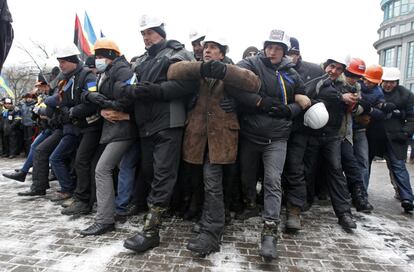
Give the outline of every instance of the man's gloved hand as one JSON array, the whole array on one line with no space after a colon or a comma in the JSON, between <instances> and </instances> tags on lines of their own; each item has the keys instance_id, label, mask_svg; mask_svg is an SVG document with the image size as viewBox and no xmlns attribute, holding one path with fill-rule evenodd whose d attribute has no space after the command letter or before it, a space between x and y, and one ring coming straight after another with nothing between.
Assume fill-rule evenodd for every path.
<instances>
[{"instance_id":1,"label":"man's gloved hand","mask_svg":"<svg viewBox=\"0 0 414 272\"><path fill-rule=\"evenodd\" d=\"M363 109L363 114L366 113L370 113L372 110L371 104L368 102L362 99L358 101L358 105L360 105Z\"/></svg>"},{"instance_id":2,"label":"man's gloved hand","mask_svg":"<svg viewBox=\"0 0 414 272\"><path fill-rule=\"evenodd\" d=\"M262 98L259 105L258 104L258 108L262 111L266 113L270 113L268 112L272 111L272 107L278 106L277 105L276 98L271 98L273 97L264 96L266 97L262 97Z\"/></svg>"},{"instance_id":3,"label":"man's gloved hand","mask_svg":"<svg viewBox=\"0 0 414 272\"><path fill-rule=\"evenodd\" d=\"M211 77L211 61L207 61L209 62L202 62L200 68L200 76L203 78L207 77Z\"/></svg>"},{"instance_id":4,"label":"man's gloved hand","mask_svg":"<svg viewBox=\"0 0 414 272\"><path fill-rule=\"evenodd\" d=\"M235 112L237 107L237 105L236 101L232 98L228 98L224 97L220 102L220 106L226 113Z\"/></svg>"},{"instance_id":5,"label":"man's gloved hand","mask_svg":"<svg viewBox=\"0 0 414 272\"><path fill-rule=\"evenodd\" d=\"M291 111L289 107L288 106L281 103L276 106L272 107L268 114L271 116L281 118L290 118L291 114Z\"/></svg>"},{"instance_id":6,"label":"man's gloved hand","mask_svg":"<svg viewBox=\"0 0 414 272\"><path fill-rule=\"evenodd\" d=\"M381 104L379 108L381 108L379 109L386 113L390 113L394 110L396 109L396 105L394 103L390 102L385 102Z\"/></svg>"},{"instance_id":7,"label":"man's gloved hand","mask_svg":"<svg viewBox=\"0 0 414 272\"><path fill-rule=\"evenodd\" d=\"M216 60L212 61L211 60L210 69L211 72L209 77L222 80L225 76L227 69L227 68L226 64L220 61Z\"/></svg>"},{"instance_id":8,"label":"man's gloved hand","mask_svg":"<svg viewBox=\"0 0 414 272\"><path fill-rule=\"evenodd\" d=\"M88 92L86 95L86 99L92 103L94 104L101 105L107 98L103 95L97 92Z\"/></svg>"},{"instance_id":9,"label":"man's gloved hand","mask_svg":"<svg viewBox=\"0 0 414 272\"><path fill-rule=\"evenodd\" d=\"M391 118L401 119L402 120L406 118L406 112L404 110L394 109L391 113Z\"/></svg>"},{"instance_id":10,"label":"man's gloved hand","mask_svg":"<svg viewBox=\"0 0 414 272\"><path fill-rule=\"evenodd\" d=\"M102 108L105 109L113 109L119 111L123 111L123 110L119 102L111 100L105 100L101 105Z\"/></svg>"},{"instance_id":11,"label":"man's gloved hand","mask_svg":"<svg viewBox=\"0 0 414 272\"><path fill-rule=\"evenodd\" d=\"M136 93L140 93L145 96L148 97L156 99L163 99L163 94L162 89L160 84L152 83L153 82L144 81L146 82L142 82L136 85L135 92Z\"/></svg>"}]
</instances>

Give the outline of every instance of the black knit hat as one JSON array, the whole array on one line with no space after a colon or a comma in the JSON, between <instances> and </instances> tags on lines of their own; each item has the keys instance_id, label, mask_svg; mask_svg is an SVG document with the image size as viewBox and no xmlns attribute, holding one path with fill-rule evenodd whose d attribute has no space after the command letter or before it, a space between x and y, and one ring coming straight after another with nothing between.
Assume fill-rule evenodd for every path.
<instances>
[{"instance_id":1,"label":"black knit hat","mask_svg":"<svg viewBox=\"0 0 414 272\"><path fill-rule=\"evenodd\" d=\"M95 50L95 56L101 56L111 60L113 60L117 57L119 56L117 52L113 50L109 49L101 48Z\"/></svg>"},{"instance_id":2,"label":"black knit hat","mask_svg":"<svg viewBox=\"0 0 414 272\"><path fill-rule=\"evenodd\" d=\"M71 56L70 56L59 58L56 59L60 60L58 59L63 60L73 63L78 64L80 62L79 58L75 55L73 55Z\"/></svg>"},{"instance_id":3,"label":"black knit hat","mask_svg":"<svg viewBox=\"0 0 414 272\"><path fill-rule=\"evenodd\" d=\"M89 68L96 68L95 65L95 56L93 55L89 56L88 56L85 61L85 66Z\"/></svg>"},{"instance_id":4,"label":"black knit hat","mask_svg":"<svg viewBox=\"0 0 414 272\"><path fill-rule=\"evenodd\" d=\"M166 38L166 34L163 23L161 26L157 27L149 28L151 29L158 33L159 35L165 39Z\"/></svg>"},{"instance_id":5,"label":"black knit hat","mask_svg":"<svg viewBox=\"0 0 414 272\"><path fill-rule=\"evenodd\" d=\"M289 50L290 51L297 52L299 53L300 51L299 42L296 38L292 37L290 37L290 42L291 46Z\"/></svg>"}]
</instances>

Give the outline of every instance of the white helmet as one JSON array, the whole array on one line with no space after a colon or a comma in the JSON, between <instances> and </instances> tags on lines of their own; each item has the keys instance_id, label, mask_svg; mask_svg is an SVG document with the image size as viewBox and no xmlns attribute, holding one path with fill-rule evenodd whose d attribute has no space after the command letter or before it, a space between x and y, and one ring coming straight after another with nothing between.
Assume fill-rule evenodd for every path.
<instances>
[{"instance_id":1,"label":"white helmet","mask_svg":"<svg viewBox=\"0 0 414 272\"><path fill-rule=\"evenodd\" d=\"M164 23L157 17L150 16L146 15L142 15L140 19L139 26L139 31L141 32L147 29L156 27L160 27L164 26Z\"/></svg>"},{"instance_id":2,"label":"white helmet","mask_svg":"<svg viewBox=\"0 0 414 272\"><path fill-rule=\"evenodd\" d=\"M57 49L55 55L57 59L64 58L72 56L76 56L80 54L80 52L76 45L73 43L72 43L68 45Z\"/></svg>"},{"instance_id":3,"label":"white helmet","mask_svg":"<svg viewBox=\"0 0 414 272\"><path fill-rule=\"evenodd\" d=\"M229 52L229 48L227 40L223 37L217 36L213 34L207 34L204 39L201 43L202 46L204 46L204 44L208 42L212 42L218 44L223 47L225 48L225 52L227 53Z\"/></svg>"},{"instance_id":4,"label":"white helmet","mask_svg":"<svg viewBox=\"0 0 414 272\"><path fill-rule=\"evenodd\" d=\"M327 59L327 62L333 62L338 63L344 66L344 69L348 66L349 62L349 56L333 56L335 57L331 57Z\"/></svg>"},{"instance_id":5,"label":"white helmet","mask_svg":"<svg viewBox=\"0 0 414 272\"><path fill-rule=\"evenodd\" d=\"M288 49L289 51L290 45L290 38L284 31L275 29L273 30L271 30L269 37L269 38L264 41L264 45L266 42L275 43L280 43L286 46L286 53Z\"/></svg>"},{"instance_id":6,"label":"white helmet","mask_svg":"<svg viewBox=\"0 0 414 272\"><path fill-rule=\"evenodd\" d=\"M205 34L202 33L197 31L198 30L191 30L189 36L190 42L192 42L205 38Z\"/></svg>"},{"instance_id":7,"label":"white helmet","mask_svg":"<svg viewBox=\"0 0 414 272\"><path fill-rule=\"evenodd\" d=\"M400 80L401 74L399 69L395 67L383 67L383 71L382 80L389 81L395 81Z\"/></svg>"},{"instance_id":8,"label":"white helmet","mask_svg":"<svg viewBox=\"0 0 414 272\"><path fill-rule=\"evenodd\" d=\"M319 129L325 126L327 123L329 119L329 114L324 104L325 103L320 102L315 104L308 109L304 115L304 125L309 127L313 129Z\"/></svg>"}]
</instances>

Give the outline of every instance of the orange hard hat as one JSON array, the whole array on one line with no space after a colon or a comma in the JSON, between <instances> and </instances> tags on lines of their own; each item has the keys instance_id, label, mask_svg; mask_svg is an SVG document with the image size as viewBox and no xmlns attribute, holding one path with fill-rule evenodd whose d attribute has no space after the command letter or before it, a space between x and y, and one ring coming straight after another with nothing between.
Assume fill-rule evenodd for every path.
<instances>
[{"instance_id":1,"label":"orange hard hat","mask_svg":"<svg viewBox=\"0 0 414 272\"><path fill-rule=\"evenodd\" d=\"M366 67L365 63L362 59L356 58L352 58L346 68L347 71L353 74L359 75L360 76L364 75Z\"/></svg>"},{"instance_id":2,"label":"orange hard hat","mask_svg":"<svg viewBox=\"0 0 414 272\"><path fill-rule=\"evenodd\" d=\"M115 51L118 55L122 55L121 54L120 50L117 44L112 40L105 38L101 38L96 41L94 45L94 50L103 49L111 50Z\"/></svg>"},{"instance_id":3,"label":"orange hard hat","mask_svg":"<svg viewBox=\"0 0 414 272\"><path fill-rule=\"evenodd\" d=\"M383 73L383 70L381 66L379 65L372 65L368 67L367 67L364 74L363 75L364 78L373 83L379 84L381 81Z\"/></svg>"}]
</instances>

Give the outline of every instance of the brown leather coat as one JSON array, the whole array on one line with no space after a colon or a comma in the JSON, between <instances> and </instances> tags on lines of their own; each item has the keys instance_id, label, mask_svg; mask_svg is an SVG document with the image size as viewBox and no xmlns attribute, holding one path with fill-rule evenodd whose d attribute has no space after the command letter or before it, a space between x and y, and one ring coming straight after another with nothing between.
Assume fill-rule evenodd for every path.
<instances>
[{"instance_id":1,"label":"brown leather coat","mask_svg":"<svg viewBox=\"0 0 414 272\"><path fill-rule=\"evenodd\" d=\"M238 145L238 136L240 128L236 112L226 113L220 106L220 102L224 97L226 86L242 90L253 92L258 92L261 83L258 77L251 71L232 65L227 65L227 71L223 80L201 78L200 73L200 68L201 62L191 62L181 61L170 66L168 73L168 79L185 80L200 80L200 86L198 99L194 107L189 113L187 118L183 144L183 160L189 163L196 164L203 164L206 150L208 149L209 161L214 164L231 164L236 161Z\"/></svg>"}]
</instances>

